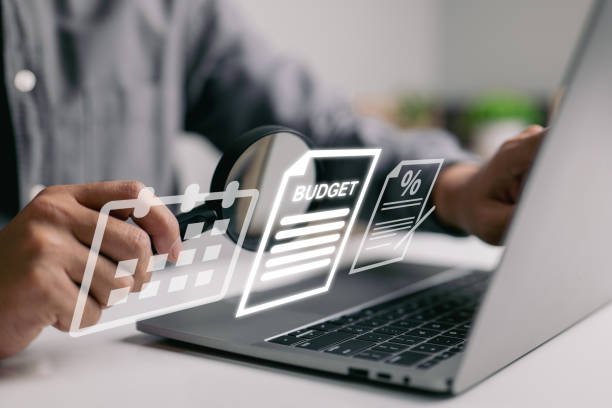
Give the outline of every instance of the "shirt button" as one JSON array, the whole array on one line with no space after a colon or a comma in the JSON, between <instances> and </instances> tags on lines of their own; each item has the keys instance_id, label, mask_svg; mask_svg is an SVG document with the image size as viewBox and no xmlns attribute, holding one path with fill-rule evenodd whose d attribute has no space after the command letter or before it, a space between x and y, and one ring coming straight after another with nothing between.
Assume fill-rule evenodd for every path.
<instances>
[{"instance_id":1,"label":"shirt button","mask_svg":"<svg viewBox=\"0 0 612 408\"><path fill-rule=\"evenodd\" d=\"M14 78L14 84L15 88L21 92L27 93L33 90L36 84L36 77L32 71L25 69L17 72Z\"/></svg>"}]
</instances>

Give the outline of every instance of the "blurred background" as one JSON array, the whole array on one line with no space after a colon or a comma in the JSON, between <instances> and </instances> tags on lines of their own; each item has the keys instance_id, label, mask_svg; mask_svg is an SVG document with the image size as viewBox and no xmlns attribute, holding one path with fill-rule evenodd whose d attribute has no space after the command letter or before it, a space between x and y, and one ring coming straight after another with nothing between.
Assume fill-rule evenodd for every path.
<instances>
[{"instance_id":1,"label":"blurred background","mask_svg":"<svg viewBox=\"0 0 612 408\"><path fill-rule=\"evenodd\" d=\"M351 99L355 107L366 114L383 117L403 127L438 126L447 128L459 136L462 143L487 157L505 139L530 122L546 123L551 103L587 16L591 1L577 0L320 0L234 0L242 10L244 16L260 35L273 46L303 61L323 81Z\"/></svg>"},{"instance_id":2,"label":"blurred background","mask_svg":"<svg viewBox=\"0 0 612 408\"><path fill-rule=\"evenodd\" d=\"M547 124L551 107L592 2L587 0L295 0L233 0L251 27L273 47L303 62L325 84L348 98L357 110L367 115L383 118L405 128L422 127L443 127L454 133L464 146L486 158L493 154L501 143L531 123ZM212 160L202 160L202 138L186 138L178 147L182 177L186 183L209 178L219 153L206 148ZM209 163L204 170L201 163Z\"/></svg>"}]
</instances>

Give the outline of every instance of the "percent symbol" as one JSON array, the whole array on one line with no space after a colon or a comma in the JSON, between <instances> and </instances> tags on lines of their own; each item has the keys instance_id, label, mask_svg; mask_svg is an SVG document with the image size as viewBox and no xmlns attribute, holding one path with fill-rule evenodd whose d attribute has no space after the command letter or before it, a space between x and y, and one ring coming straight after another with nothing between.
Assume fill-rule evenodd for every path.
<instances>
[{"instance_id":1,"label":"percent symbol","mask_svg":"<svg viewBox=\"0 0 612 408\"><path fill-rule=\"evenodd\" d=\"M418 170L416 174L411 170L408 170L404 175L401 180L400 185L404 190L401 195L402 197L406 195L407 192L409 192L411 196L417 193L421 185L421 180L419 177L421 170Z\"/></svg>"}]
</instances>

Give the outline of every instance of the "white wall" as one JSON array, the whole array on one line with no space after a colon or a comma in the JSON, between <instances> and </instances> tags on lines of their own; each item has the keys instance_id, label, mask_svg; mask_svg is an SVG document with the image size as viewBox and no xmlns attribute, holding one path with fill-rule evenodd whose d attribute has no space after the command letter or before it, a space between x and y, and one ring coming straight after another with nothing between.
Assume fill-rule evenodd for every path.
<instances>
[{"instance_id":1,"label":"white wall","mask_svg":"<svg viewBox=\"0 0 612 408\"><path fill-rule=\"evenodd\" d=\"M438 89L445 94L460 95L471 94L487 88L510 88L537 94L547 94L559 84L591 4L591 0L472 0L450 1L438 0L439 43L437 48L439 53Z\"/></svg>"},{"instance_id":2,"label":"white wall","mask_svg":"<svg viewBox=\"0 0 612 408\"><path fill-rule=\"evenodd\" d=\"M404 88L429 90L436 83L436 41L437 35L435 5L431 0L234 0L243 10L243 14L262 36L272 44L303 60L327 83L351 96L374 93L385 93Z\"/></svg>"},{"instance_id":3,"label":"white wall","mask_svg":"<svg viewBox=\"0 0 612 408\"><path fill-rule=\"evenodd\" d=\"M536 93L549 93L559 81L591 1L587 0L281 0L234 0L242 9L247 19L270 43L307 62L324 81L349 95L382 94L406 90L430 91L454 95L470 94L485 87L512 87Z\"/></svg>"}]
</instances>

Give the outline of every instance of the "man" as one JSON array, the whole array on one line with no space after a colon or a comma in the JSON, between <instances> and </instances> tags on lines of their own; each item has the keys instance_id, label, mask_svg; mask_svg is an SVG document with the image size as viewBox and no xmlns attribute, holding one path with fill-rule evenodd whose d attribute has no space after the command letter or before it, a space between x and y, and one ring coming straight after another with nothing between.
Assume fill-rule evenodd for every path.
<instances>
[{"instance_id":1,"label":"man","mask_svg":"<svg viewBox=\"0 0 612 408\"><path fill-rule=\"evenodd\" d=\"M447 165L441 173L433 197L439 224L479 236L487 242L499 243L516 204L520 187L541 139L541 128L534 125L506 144L488 164L477 165L442 131L402 133L383 124L355 116L346 103L323 91L301 67L272 53L245 28L230 6L220 0L167 1L64 1L50 2L6 0L2 3L2 118L2 213L9 222L0 232L0 358L22 351L48 324L67 331L100 207L110 200L135 198L144 185L154 186L157 192L165 195L176 190L171 160L172 143L180 132L201 133L222 150L231 145L234 138L246 130L264 124L280 124L300 130L320 146L371 146L383 148L381 174L402 159L444 157ZM143 267L153 248L175 258L181 246L176 220L167 208L156 208L135 225L124 222L131 214L123 212L110 219L84 315L84 325L97 322L109 291L118 284L138 290L147 277ZM114 279L115 261L137 257L142 260L134 277ZM38 185L50 186L31 199L30 192Z\"/></svg>"}]
</instances>

